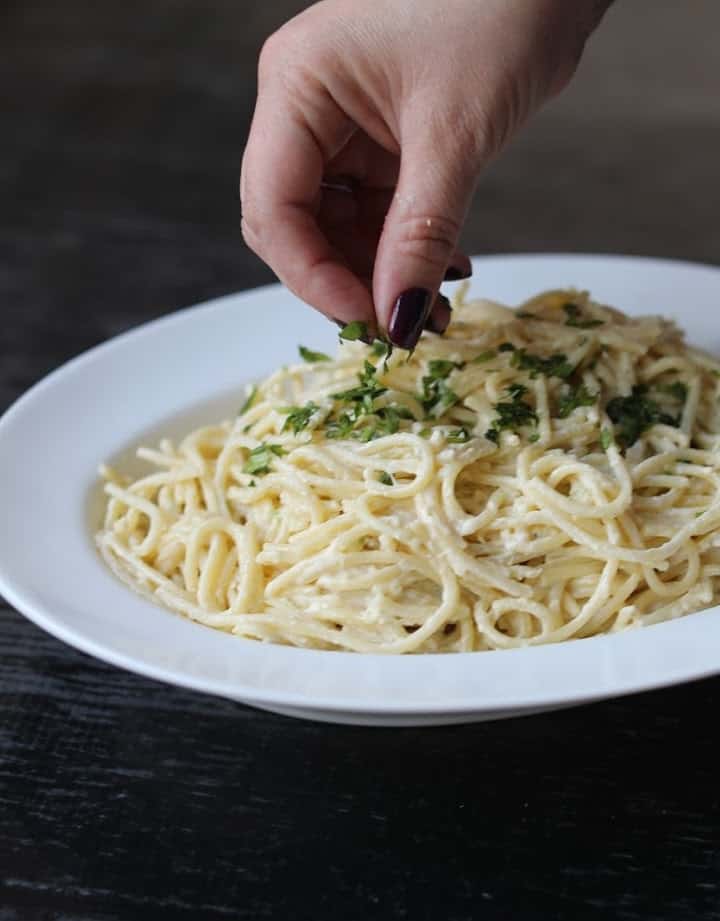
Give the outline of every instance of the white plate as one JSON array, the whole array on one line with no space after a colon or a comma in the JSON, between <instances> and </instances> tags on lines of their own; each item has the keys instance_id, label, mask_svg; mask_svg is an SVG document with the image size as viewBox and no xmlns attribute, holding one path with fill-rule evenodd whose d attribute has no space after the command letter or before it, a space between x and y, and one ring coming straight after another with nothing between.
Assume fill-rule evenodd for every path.
<instances>
[{"instance_id":1,"label":"white plate","mask_svg":"<svg viewBox=\"0 0 720 921\"><path fill-rule=\"evenodd\" d=\"M294 358L297 343L332 350L337 330L278 285L219 299L175 314L119 337L75 359L32 388L0 419L0 590L10 602L44 630L93 656L151 677L283 713L338 722L383 725L435 724L497 718L579 703L700 678L720 671L720 610L716 608L672 622L622 634L512 651L448 655L384 656L303 650L257 643L216 632L149 604L119 584L100 562L91 539L100 517L96 467L103 460L125 456L138 441L164 433L174 434L237 411L243 384ZM538 255L476 258L473 292L513 304L545 288L570 285L590 289L595 297L631 313L658 312L676 317L688 330L690 339L720 354L720 269L674 262L619 257Z\"/></svg>"}]
</instances>

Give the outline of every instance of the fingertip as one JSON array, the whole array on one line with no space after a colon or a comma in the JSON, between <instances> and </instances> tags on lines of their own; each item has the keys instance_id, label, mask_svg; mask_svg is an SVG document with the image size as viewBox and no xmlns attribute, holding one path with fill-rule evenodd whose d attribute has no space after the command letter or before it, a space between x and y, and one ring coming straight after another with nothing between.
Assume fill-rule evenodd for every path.
<instances>
[{"instance_id":1,"label":"fingertip","mask_svg":"<svg viewBox=\"0 0 720 921\"><path fill-rule=\"evenodd\" d=\"M452 319L452 309L449 299L442 294L438 294L427 321L425 325L425 329L431 332L441 335L445 333Z\"/></svg>"}]
</instances>

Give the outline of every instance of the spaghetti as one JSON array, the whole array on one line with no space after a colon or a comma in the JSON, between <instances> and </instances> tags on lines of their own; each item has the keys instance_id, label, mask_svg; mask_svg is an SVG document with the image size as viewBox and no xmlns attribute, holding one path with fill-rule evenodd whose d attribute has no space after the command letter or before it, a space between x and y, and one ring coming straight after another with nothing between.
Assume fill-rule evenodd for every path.
<instances>
[{"instance_id":1,"label":"spaghetti","mask_svg":"<svg viewBox=\"0 0 720 921\"><path fill-rule=\"evenodd\" d=\"M674 322L657 317L631 318L574 290L545 292L515 310L487 301L468 301L460 289L447 335L425 334L412 356L392 354L382 342L343 341L336 359L301 348L303 362L277 371L251 391L238 418L191 432L177 445L168 440L137 452L154 470L138 480L102 467L108 504L97 547L114 573L143 596L201 623L242 637L312 648L389 653L453 652L509 648L586 637L675 618L714 604L720 591L720 362L686 344ZM347 328L346 339L358 338L363 330Z\"/></svg>"}]
</instances>

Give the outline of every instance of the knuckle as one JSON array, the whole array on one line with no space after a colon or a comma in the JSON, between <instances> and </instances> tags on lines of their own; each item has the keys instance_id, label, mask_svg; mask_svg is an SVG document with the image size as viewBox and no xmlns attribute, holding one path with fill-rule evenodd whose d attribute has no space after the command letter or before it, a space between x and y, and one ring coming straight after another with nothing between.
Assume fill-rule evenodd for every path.
<instances>
[{"instance_id":1,"label":"knuckle","mask_svg":"<svg viewBox=\"0 0 720 921\"><path fill-rule=\"evenodd\" d=\"M452 219L434 214L422 214L402 219L397 228L397 250L404 255L420 259L439 272L445 272L448 259L454 250L460 231L460 225Z\"/></svg>"},{"instance_id":2,"label":"knuckle","mask_svg":"<svg viewBox=\"0 0 720 921\"><path fill-rule=\"evenodd\" d=\"M261 48L258 61L258 84L266 83L273 76L284 71L292 54L293 42L290 28L288 24L270 35L264 42Z\"/></svg>"}]
</instances>

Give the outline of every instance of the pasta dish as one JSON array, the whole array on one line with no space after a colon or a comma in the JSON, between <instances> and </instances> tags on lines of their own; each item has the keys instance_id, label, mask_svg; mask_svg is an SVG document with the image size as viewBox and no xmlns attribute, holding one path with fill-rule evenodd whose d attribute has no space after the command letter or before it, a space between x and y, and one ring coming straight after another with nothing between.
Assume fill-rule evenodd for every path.
<instances>
[{"instance_id":1,"label":"pasta dish","mask_svg":"<svg viewBox=\"0 0 720 921\"><path fill-rule=\"evenodd\" d=\"M630 317L575 290L544 292L515 310L489 301L470 301L462 288L453 301L453 320L445 336L425 333L413 354L393 352L382 340L366 345L362 323L344 327L336 359L300 346L300 360L250 388L236 418L191 432L177 444L167 439L137 452L150 468L139 480L103 466L106 513L96 544L112 572L140 594L195 621L244 638L320 649L386 653L434 653L503 649L586 637L664 621L713 605L720 594L720 362L685 343L679 327L663 317Z\"/></svg>"}]
</instances>

